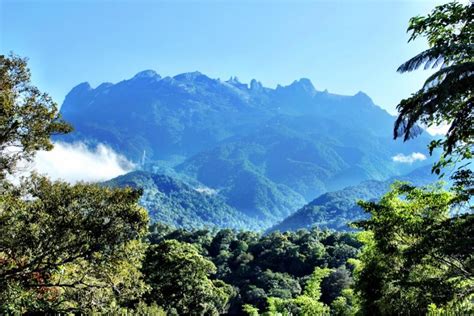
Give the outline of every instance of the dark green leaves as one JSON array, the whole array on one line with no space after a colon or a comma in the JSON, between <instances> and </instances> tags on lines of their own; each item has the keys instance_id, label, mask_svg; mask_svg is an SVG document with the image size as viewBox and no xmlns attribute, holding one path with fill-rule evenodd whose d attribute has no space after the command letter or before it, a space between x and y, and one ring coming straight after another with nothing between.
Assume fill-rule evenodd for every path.
<instances>
[{"instance_id":1,"label":"dark green leaves","mask_svg":"<svg viewBox=\"0 0 474 316\"><path fill-rule=\"evenodd\" d=\"M411 34L410 41L422 36L428 40L429 48L406 62L398 68L399 72L413 71L424 65L425 69L442 67L428 78L423 87L409 98L402 100L397 107L399 114L394 127L394 138L402 137L406 141L418 135L420 131L418 123L428 127L447 123L449 128L444 138L431 142L430 147L431 154L436 148L441 148L443 153L439 162L434 166L433 171L439 175L443 167L454 166L460 171L467 166L460 165L460 161L472 159L472 152L474 129L474 98L473 94L474 78L474 5L452 2L435 8L428 16L411 18L408 30Z\"/></svg>"}]
</instances>

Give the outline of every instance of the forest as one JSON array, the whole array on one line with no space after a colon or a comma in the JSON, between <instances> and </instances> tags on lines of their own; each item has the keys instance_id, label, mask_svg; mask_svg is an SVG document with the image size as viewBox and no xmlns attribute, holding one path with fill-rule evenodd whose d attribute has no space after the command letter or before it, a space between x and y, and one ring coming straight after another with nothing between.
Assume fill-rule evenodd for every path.
<instances>
[{"instance_id":1,"label":"forest","mask_svg":"<svg viewBox=\"0 0 474 316\"><path fill-rule=\"evenodd\" d=\"M429 15L413 17L409 22L410 41L424 38L430 46L400 66L398 71L404 73L430 67L435 71L412 96L399 102L397 119L389 125L394 138L409 143L427 139L419 136L421 127L449 124L446 134L425 144L433 155L432 175L420 177L415 170L400 177L354 183L341 181L333 192L325 192L334 185L326 175L344 165L341 158L329 163L325 157L337 152L343 157L348 147L327 147L303 137L307 124L289 131L278 145L275 136L283 133L277 125L269 127L272 133L231 138L231 142L191 155L172 172L162 165L152 170L135 172L100 183L54 181L39 173L23 174L24 163L33 160L37 152L52 150L54 140L74 134L75 123L67 120L70 111L61 113L52 98L32 84L27 59L13 54L0 56L0 315L62 314L151 315L466 315L474 313L474 220L472 202L474 183L471 163L474 131L474 5L453 2L435 7ZM292 145L302 155L313 155L316 147L321 153L317 158L324 170L304 162L288 159L292 164L285 164L274 158ZM203 193L189 184L199 180L203 183L222 183L222 195ZM307 181L296 181L301 171L314 170L321 177L320 188L310 188ZM299 168L288 178L274 172L292 167ZM218 164L225 170L238 170L225 176L210 167ZM376 159L363 167L369 172L378 165ZM388 175L392 170L387 166L378 176ZM305 205L305 197L320 196ZM177 170L183 171L179 178L170 177ZM183 135L182 146L191 149ZM133 154L133 147L119 142ZM352 176L360 180L358 169ZM252 144L243 150L243 142ZM388 149L373 145L382 152ZM251 184L258 188L250 193Z\"/></svg>"}]
</instances>

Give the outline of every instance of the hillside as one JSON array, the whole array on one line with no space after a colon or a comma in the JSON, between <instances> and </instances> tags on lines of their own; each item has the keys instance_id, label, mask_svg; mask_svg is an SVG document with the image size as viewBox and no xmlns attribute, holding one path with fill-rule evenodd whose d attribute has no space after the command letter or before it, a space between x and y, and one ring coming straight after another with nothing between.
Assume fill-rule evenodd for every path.
<instances>
[{"instance_id":1,"label":"hillside","mask_svg":"<svg viewBox=\"0 0 474 316\"><path fill-rule=\"evenodd\" d=\"M418 169L406 175L392 178L385 181L377 181L373 180L365 181L357 185L348 187L341 190L325 193L312 201L278 224L267 230L267 232L278 231L295 231L299 229L317 226L321 228L328 228L338 230L349 230L347 223L365 218L367 216L357 204L357 200L375 200L379 198L388 191L391 184L396 180L409 182L416 185L425 185L435 181L436 177L430 173L430 167L426 166Z\"/></svg>"},{"instance_id":2,"label":"hillside","mask_svg":"<svg viewBox=\"0 0 474 316\"><path fill-rule=\"evenodd\" d=\"M143 189L143 194L141 200L141 204L148 210L150 218L154 222L162 222L177 228L185 228L189 229L204 228L220 228L251 229L258 230L260 227L259 223L250 219L225 203L223 199L214 192L202 187L193 187L181 181L165 175L153 174L141 171L136 171L113 179L103 184L116 187L130 187Z\"/></svg>"}]
</instances>

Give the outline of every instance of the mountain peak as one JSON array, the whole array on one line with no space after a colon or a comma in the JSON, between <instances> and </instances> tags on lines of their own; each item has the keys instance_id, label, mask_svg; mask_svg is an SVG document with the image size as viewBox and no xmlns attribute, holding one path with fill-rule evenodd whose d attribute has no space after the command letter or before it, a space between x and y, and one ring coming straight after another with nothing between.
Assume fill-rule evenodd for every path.
<instances>
[{"instance_id":1,"label":"mountain peak","mask_svg":"<svg viewBox=\"0 0 474 316\"><path fill-rule=\"evenodd\" d=\"M248 88L247 84L243 83L240 82L238 78L239 77L233 76L235 77L230 77L230 79L225 82L235 87L242 89L246 89Z\"/></svg>"},{"instance_id":2,"label":"mountain peak","mask_svg":"<svg viewBox=\"0 0 474 316\"><path fill-rule=\"evenodd\" d=\"M359 91L352 97L354 98L361 102L369 104L373 104L373 100L365 93L361 91Z\"/></svg>"},{"instance_id":3,"label":"mountain peak","mask_svg":"<svg viewBox=\"0 0 474 316\"><path fill-rule=\"evenodd\" d=\"M254 91L258 91L263 89L263 87L262 83L256 80L257 79L252 79L250 83L250 89Z\"/></svg>"},{"instance_id":4,"label":"mountain peak","mask_svg":"<svg viewBox=\"0 0 474 316\"><path fill-rule=\"evenodd\" d=\"M310 79L306 78L301 78L298 80L293 81L291 85L289 86L298 86L303 87L306 89L311 90L315 90L313 85Z\"/></svg>"},{"instance_id":5,"label":"mountain peak","mask_svg":"<svg viewBox=\"0 0 474 316\"><path fill-rule=\"evenodd\" d=\"M306 78L300 78L299 80L295 81L297 83L303 86L314 90L314 87L310 79Z\"/></svg>"},{"instance_id":6,"label":"mountain peak","mask_svg":"<svg viewBox=\"0 0 474 316\"><path fill-rule=\"evenodd\" d=\"M193 71L195 72L189 72L180 74L173 77L173 79L174 79L178 81L189 81L191 82L196 80L197 79L204 79L211 80L210 78L198 71Z\"/></svg>"},{"instance_id":7,"label":"mountain peak","mask_svg":"<svg viewBox=\"0 0 474 316\"><path fill-rule=\"evenodd\" d=\"M152 70L146 70L139 72L132 78L135 79L146 79L153 78L160 79L161 77L156 71Z\"/></svg>"},{"instance_id":8,"label":"mountain peak","mask_svg":"<svg viewBox=\"0 0 474 316\"><path fill-rule=\"evenodd\" d=\"M87 82L82 82L76 86L68 93L66 97L70 96L71 97L78 96L82 94L86 93L92 89L91 85Z\"/></svg>"},{"instance_id":9,"label":"mountain peak","mask_svg":"<svg viewBox=\"0 0 474 316\"><path fill-rule=\"evenodd\" d=\"M317 92L310 80L306 78L301 78L301 79L293 81L290 85L285 87L281 87L280 85L277 86L277 90L283 88L289 88L293 90L298 90L302 91L311 95L313 95Z\"/></svg>"}]
</instances>

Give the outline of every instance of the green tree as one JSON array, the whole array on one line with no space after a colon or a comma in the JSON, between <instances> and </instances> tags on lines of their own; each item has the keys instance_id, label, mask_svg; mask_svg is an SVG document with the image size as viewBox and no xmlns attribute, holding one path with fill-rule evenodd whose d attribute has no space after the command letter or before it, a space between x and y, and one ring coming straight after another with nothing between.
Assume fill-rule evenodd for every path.
<instances>
[{"instance_id":1,"label":"green tree","mask_svg":"<svg viewBox=\"0 0 474 316\"><path fill-rule=\"evenodd\" d=\"M50 150L53 146L50 136L68 132L72 128L62 120L58 113L56 105L48 95L41 92L30 83L30 74L25 59L12 55L8 57L0 55L0 264L0 314L47 313L73 312L78 313L119 313L125 309L129 314L146 310L159 311L158 307L141 303L135 306L142 294L147 290L140 269L146 246L142 241L147 231L148 219L146 211L137 204L141 192L130 189L111 189L91 184L80 184L72 185L62 182L50 182L47 178L34 175L17 185L11 184L6 176L16 174L18 162L31 160L37 150Z\"/></svg>"},{"instance_id":2,"label":"green tree","mask_svg":"<svg viewBox=\"0 0 474 316\"><path fill-rule=\"evenodd\" d=\"M141 241L147 231L148 219L146 211L137 204L141 192L129 189L111 189L89 184L80 184L72 185L62 182L51 182L44 177L34 176L17 187L11 188L0 196L0 311L5 313L14 312L48 311L52 312L71 311L82 312L105 311L114 306L139 298L146 289L139 270L146 246Z\"/></svg>"},{"instance_id":3,"label":"green tree","mask_svg":"<svg viewBox=\"0 0 474 316\"><path fill-rule=\"evenodd\" d=\"M428 39L429 48L407 61L399 67L398 72L407 72L415 70L424 64L424 68L440 68L427 79L423 87L409 98L402 100L397 107L399 114L394 126L394 138L403 137L406 141L419 133L418 123L428 126L445 123L449 124L449 128L444 138L433 141L430 145L431 152L436 148L441 148L443 152L441 159L432 169L439 175L443 167L457 163L459 168L456 177L462 189L464 183L464 199L469 199L473 192L472 172L463 165L459 165L460 161L472 158L473 135L474 129L474 98L473 94L474 78L474 4L464 4L453 2L436 7L428 16L416 16L411 19L408 29L411 34L410 41L422 36Z\"/></svg>"},{"instance_id":4,"label":"green tree","mask_svg":"<svg viewBox=\"0 0 474 316\"><path fill-rule=\"evenodd\" d=\"M293 299L284 299L273 297L268 297L268 313L271 315L275 315L279 314L286 315L329 315L330 310L329 307L320 301L321 293L321 281L331 273L331 269L317 267L307 282L303 294Z\"/></svg>"},{"instance_id":5,"label":"green tree","mask_svg":"<svg viewBox=\"0 0 474 316\"><path fill-rule=\"evenodd\" d=\"M356 270L356 286L361 296L362 310L369 315L415 314L420 315L427 313L430 305L435 305L444 308L456 308L461 305L468 311L474 311L472 303L474 284L474 262L473 258L474 232L474 217L467 215L450 217L449 212L456 199L455 195L437 188L429 189L417 188L399 182L378 202L359 202L365 211L370 213L371 218L355 225L366 230L359 235L365 245L360 256L361 263Z\"/></svg>"},{"instance_id":6,"label":"green tree","mask_svg":"<svg viewBox=\"0 0 474 316\"><path fill-rule=\"evenodd\" d=\"M340 266L340 267L331 272L329 276L324 279L321 285L322 290L322 294L321 301L328 305L330 305L334 300L340 296L344 290L350 288L353 282L350 271L344 266Z\"/></svg>"},{"instance_id":7,"label":"green tree","mask_svg":"<svg viewBox=\"0 0 474 316\"><path fill-rule=\"evenodd\" d=\"M342 290L341 295L336 298L330 305L332 315L341 316L351 316L358 315L360 310L359 300L353 289L347 288Z\"/></svg>"},{"instance_id":8,"label":"green tree","mask_svg":"<svg viewBox=\"0 0 474 316\"><path fill-rule=\"evenodd\" d=\"M0 180L12 173L20 160L30 161L37 150L51 150L53 146L50 139L52 135L70 132L72 128L60 118L56 105L48 95L39 91L30 81L30 74L26 60L13 55L8 56L0 55Z\"/></svg>"},{"instance_id":9,"label":"green tree","mask_svg":"<svg viewBox=\"0 0 474 316\"><path fill-rule=\"evenodd\" d=\"M233 288L220 280L211 280L209 277L216 272L216 267L212 262L203 257L193 245L172 240L167 240L149 247L143 269L146 276L146 280L152 289L147 299L166 308L167 312L171 314L205 315L217 315L227 311L229 302L234 293Z\"/></svg>"},{"instance_id":10,"label":"green tree","mask_svg":"<svg viewBox=\"0 0 474 316\"><path fill-rule=\"evenodd\" d=\"M474 70L474 5L452 2L435 8L429 15L411 18L408 30L411 34L410 41L423 36L428 40L429 48L400 66L399 72L413 71L423 65L427 68L440 68L427 79L423 87L409 98L401 101L398 107L399 114L394 127L394 138L403 137L405 141L417 135L419 131L418 123L428 126L446 123L450 126L444 138L433 141L429 146L431 154L437 147L442 150L441 158L433 167L433 171L438 174L448 166L454 167L453 179L455 184L451 193L435 189L430 190L398 184L377 203L364 202L360 204L371 216L370 220L360 222L357 226L366 230L359 235L365 245L360 258L361 262L357 269L356 287L361 297L361 304L364 312L370 314L423 314L436 311L456 311L471 312L474 287L473 271L474 217L469 211L469 201L472 197L474 180L469 165L472 159L474 116L473 104Z\"/></svg>"}]
</instances>

